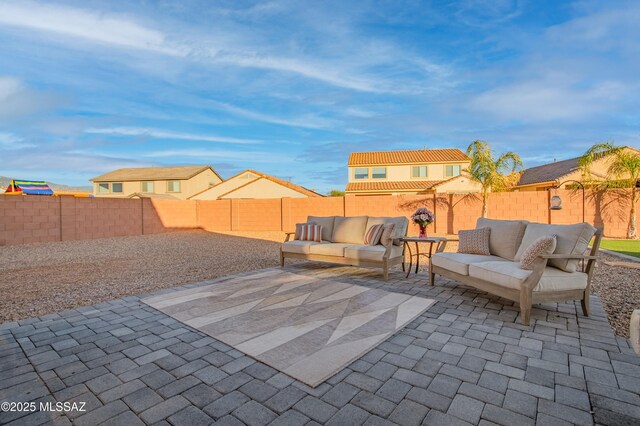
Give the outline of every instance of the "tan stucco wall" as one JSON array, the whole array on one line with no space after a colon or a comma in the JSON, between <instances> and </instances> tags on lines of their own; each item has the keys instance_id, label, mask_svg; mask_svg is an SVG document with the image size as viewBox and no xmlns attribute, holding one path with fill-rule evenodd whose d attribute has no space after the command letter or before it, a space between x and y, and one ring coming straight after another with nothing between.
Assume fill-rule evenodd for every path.
<instances>
[{"instance_id":1,"label":"tan stucco wall","mask_svg":"<svg viewBox=\"0 0 640 426\"><path fill-rule=\"evenodd\" d=\"M418 164L404 165L393 165L387 166L387 179L355 179L355 168L366 168L363 166L348 166L348 176L349 182L383 181L399 181L422 180L427 180L431 181L438 180L444 180L450 178L445 176L445 165L461 165L462 170L468 166L469 162L449 162L445 163ZM412 166L428 166L428 176L425 178L414 178L411 176ZM385 167L383 166L368 166L369 169L376 167Z\"/></svg>"},{"instance_id":2,"label":"tan stucco wall","mask_svg":"<svg viewBox=\"0 0 640 426\"><path fill-rule=\"evenodd\" d=\"M469 178L463 174L461 177L449 181L439 185L434 188L436 193L458 193L477 192L481 192L482 186L477 182L473 181Z\"/></svg>"},{"instance_id":3,"label":"tan stucco wall","mask_svg":"<svg viewBox=\"0 0 640 426\"><path fill-rule=\"evenodd\" d=\"M254 180L247 185L238 189L221 198L224 199L236 199L240 198L249 199L247 198L256 199L279 198L289 197L294 198L306 198L307 196L301 193L264 178L259 178L261 179Z\"/></svg>"},{"instance_id":4,"label":"tan stucco wall","mask_svg":"<svg viewBox=\"0 0 640 426\"><path fill-rule=\"evenodd\" d=\"M197 200L217 200L220 196L229 192L236 188L246 184L251 181L257 179L259 176L250 172L246 172L231 178L218 184L215 186L201 193L195 195L190 199Z\"/></svg>"},{"instance_id":5,"label":"tan stucco wall","mask_svg":"<svg viewBox=\"0 0 640 426\"><path fill-rule=\"evenodd\" d=\"M162 180L154 181L153 194L168 194L180 199L186 199L196 193L204 190L212 184L216 184L222 181L211 169L207 169L188 180L181 180L180 188L181 192L167 192L167 180ZM98 187L100 182L93 183L93 194L97 197L126 198L132 194L142 192L142 181L132 181L128 182L122 182L123 186L123 193L98 193Z\"/></svg>"}]
</instances>

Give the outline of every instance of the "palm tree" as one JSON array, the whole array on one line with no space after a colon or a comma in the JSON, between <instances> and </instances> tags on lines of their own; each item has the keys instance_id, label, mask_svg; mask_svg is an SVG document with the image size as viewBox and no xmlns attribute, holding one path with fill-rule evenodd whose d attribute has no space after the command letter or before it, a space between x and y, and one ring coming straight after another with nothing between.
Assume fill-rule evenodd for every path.
<instances>
[{"instance_id":1,"label":"palm tree","mask_svg":"<svg viewBox=\"0 0 640 426\"><path fill-rule=\"evenodd\" d=\"M513 180L518 170L522 169L523 163L519 155L513 152L508 152L501 154L496 160L488 143L480 140L477 140L469 145L466 152L471 160L467 171L473 181L480 183L482 190L481 192L483 205L482 208L482 217L487 217L487 206L489 191L502 191L509 187Z\"/></svg>"},{"instance_id":2,"label":"palm tree","mask_svg":"<svg viewBox=\"0 0 640 426\"><path fill-rule=\"evenodd\" d=\"M607 180L600 183L605 187L627 188L631 190L630 196L631 202L629 221L627 236L630 239L638 239L636 227L636 206L640 193L640 189L637 184L640 180L640 151L634 150L624 146L617 146L612 143L608 142L595 144L580 158L579 163L587 180L591 180L590 168L593 163L604 156L611 156L611 160L608 167L607 174Z\"/></svg>"}]
</instances>

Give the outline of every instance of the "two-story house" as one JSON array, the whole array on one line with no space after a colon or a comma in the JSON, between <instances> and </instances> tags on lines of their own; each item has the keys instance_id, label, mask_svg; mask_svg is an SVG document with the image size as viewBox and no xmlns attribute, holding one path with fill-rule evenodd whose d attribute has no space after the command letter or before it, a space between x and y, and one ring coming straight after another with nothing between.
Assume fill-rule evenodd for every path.
<instances>
[{"instance_id":1,"label":"two-story house","mask_svg":"<svg viewBox=\"0 0 640 426\"><path fill-rule=\"evenodd\" d=\"M348 163L348 183L346 189L346 195L411 195L433 193L462 193L477 192L481 189L477 182L472 181L464 171L471 161L467 155L458 149L424 149L420 150L409 150L374 152L357 152L351 153Z\"/></svg>"},{"instance_id":2,"label":"two-story house","mask_svg":"<svg viewBox=\"0 0 640 426\"><path fill-rule=\"evenodd\" d=\"M93 195L97 197L109 197L130 198L134 197L176 199L186 199L198 193L223 181L210 165L198 166L157 167L143 168L122 168L90 179L93 184Z\"/></svg>"}]
</instances>

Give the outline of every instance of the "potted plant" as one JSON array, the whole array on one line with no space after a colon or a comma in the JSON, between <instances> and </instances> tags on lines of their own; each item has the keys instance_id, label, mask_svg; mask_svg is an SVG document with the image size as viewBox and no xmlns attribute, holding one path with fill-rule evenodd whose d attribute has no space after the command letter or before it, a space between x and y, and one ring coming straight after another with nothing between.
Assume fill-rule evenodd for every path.
<instances>
[{"instance_id":1,"label":"potted plant","mask_svg":"<svg viewBox=\"0 0 640 426\"><path fill-rule=\"evenodd\" d=\"M427 234L426 230L428 225L432 223L435 219L435 214L427 208L418 208L415 213L412 214L411 218L413 222L419 226L419 238L426 238Z\"/></svg>"}]
</instances>

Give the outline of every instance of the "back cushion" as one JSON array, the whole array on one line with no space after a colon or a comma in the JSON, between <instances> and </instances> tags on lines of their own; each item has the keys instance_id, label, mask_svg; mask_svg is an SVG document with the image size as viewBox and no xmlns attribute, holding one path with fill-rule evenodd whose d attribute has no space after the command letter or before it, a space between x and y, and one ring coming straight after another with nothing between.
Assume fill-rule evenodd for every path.
<instances>
[{"instance_id":1,"label":"back cushion","mask_svg":"<svg viewBox=\"0 0 640 426\"><path fill-rule=\"evenodd\" d=\"M307 222L312 222L322 226L322 240L325 241L332 242L332 235L334 226L334 222L335 216L323 217L308 216Z\"/></svg>"},{"instance_id":2,"label":"back cushion","mask_svg":"<svg viewBox=\"0 0 640 426\"><path fill-rule=\"evenodd\" d=\"M341 243L362 244L363 245L368 216L358 216L356 217L335 217L332 237L331 242ZM313 219L317 221L317 218Z\"/></svg>"},{"instance_id":3,"label":"back cushion","mask_svg":"<svg viewBox=\"0 0 640 426\"><path fill-rule=\"evenodd\" d=\"M369 217L367 222L366 229L369 230L372 226L380 224L388 225L389 224L395 224L395 228L392 237L394 240L406 235L408 226L408 219L403 216L398 217ZM397 242L396 241L397 245L401 245L401 242Z\"/></svg>"},{"instance_id":4,"label":"back cushion","mask_svg":"<svg viewBox=\"0 0 640 426\"><path fill-rule=\"evenodd\" d=\"M502 220L496 220L484 218L478 218L476 228L491 228L490 234L489 245L491 254L513 261L521 244L528 221Z\"/></svg>"},{"instance_id":5,"label":"back cushion","mask_svg":"<svg viewBox=\"0 0 640 426\"><path fill-rule=\"evenodd\" d=\"M581 223L570 225L553 225L537 223L528 223L521 245L516 254L516 260L520 260L524 252L534 241L543 236L556 234L556 246L554 254L583 254L587 248L590 241L596 231L594 227L587 223ZM549 259L548 264L549 265L568 272L575 272L580 261L576 259Z\"/></svg>"}]
</instances>

